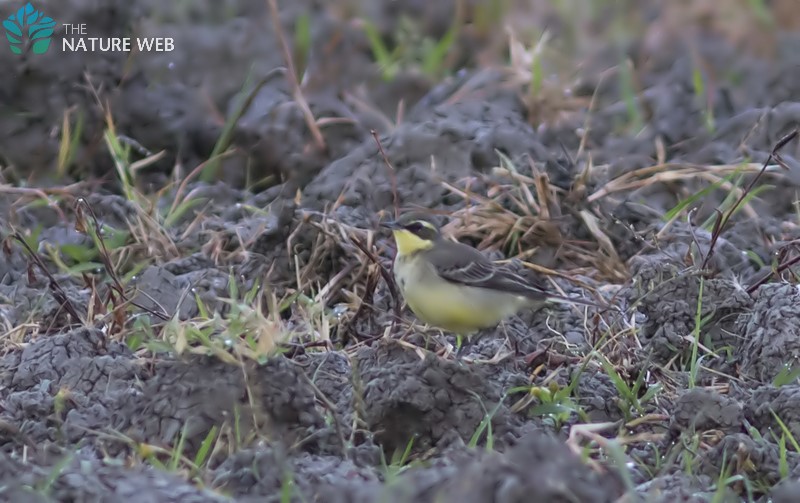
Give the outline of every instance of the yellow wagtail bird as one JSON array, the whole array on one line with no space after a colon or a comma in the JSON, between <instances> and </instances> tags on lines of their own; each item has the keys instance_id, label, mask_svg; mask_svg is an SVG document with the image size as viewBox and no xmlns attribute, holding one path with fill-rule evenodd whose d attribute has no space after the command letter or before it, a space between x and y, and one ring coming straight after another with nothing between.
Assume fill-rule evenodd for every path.
<instances>
[{"instance_id":1,"label":"yellow wagtail bird","mask_svg":"<svg viewBox=\"0 0 800 503\"><path fill-rule=\"evenodd\" d=\"M482 329L492 327L526 307L538 309L548 301L571 303L601 308L607 307L590 301L569 298L551 294L504 267L493 263L479 251L467 245L445 239L434 224L426 220L402 216L398 221L380 224L392 230L397 247L394 265L394 277L404 299L409 307L422 322L457 334L460 354L462 338Z\"/></svg>"}]
</instances>

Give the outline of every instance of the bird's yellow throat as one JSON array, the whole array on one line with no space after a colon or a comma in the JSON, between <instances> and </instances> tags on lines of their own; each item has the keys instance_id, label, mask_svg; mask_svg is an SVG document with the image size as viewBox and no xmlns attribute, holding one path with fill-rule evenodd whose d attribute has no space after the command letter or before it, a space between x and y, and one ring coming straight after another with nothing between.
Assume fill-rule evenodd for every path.
<instances>
[{"instance_id":1,"label":"bird's yellow throat","mask_svg":"<svg viewBox=\"0 0 800 503\"><path fill-rule=\"evenodd\" d=\"M412 254L416 252L428 249L434 245L433 241L423 239L408 230L402 229L395 229L393 233L397 246L397 254L400 256Z\"/></svg>"}]
</instances>

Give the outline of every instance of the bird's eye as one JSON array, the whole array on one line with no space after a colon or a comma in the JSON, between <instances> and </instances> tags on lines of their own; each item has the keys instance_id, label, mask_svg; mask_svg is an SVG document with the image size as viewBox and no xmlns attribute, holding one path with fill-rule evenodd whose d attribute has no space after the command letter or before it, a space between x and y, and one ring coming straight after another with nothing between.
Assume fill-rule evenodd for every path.
<instances>
[{"instance_id":1,"label":"bird's eye","mask_svg":"<svg viewBox=\"0 0 800 503\"><path fill-rule=\"evenodd\" d=\"M422 226L419 222L413 222L409 224L406 227L407 230L413 233L417 233L421 230Z\"/></svg>"}]
</instances>

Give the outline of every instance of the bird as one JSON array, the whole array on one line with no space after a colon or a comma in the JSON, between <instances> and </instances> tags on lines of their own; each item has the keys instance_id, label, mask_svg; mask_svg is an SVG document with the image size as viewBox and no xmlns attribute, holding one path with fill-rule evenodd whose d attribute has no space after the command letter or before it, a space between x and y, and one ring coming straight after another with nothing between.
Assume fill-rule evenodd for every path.
<instances>
[{"instance_id":1,"label":"bird","mask_svg":"<svg viewBox=\"0 0 800 503\"><path fill-rule=\"evenodd\" d=\"M463 338L470 340L471 336L482 329L493 327L525 308L539 309L549 301L573 303L602 308L606 307L593 302L554 295L503 266L494 263L478 250L466 244L446 239L435 224L427 219L402 215L398 220L380 223L392 231L396 246L396 254L393 265L393 275L401 295L412 312L424 323L454 333L457 337L457 358L461 354Z\"/></svg>"}]
</instances>

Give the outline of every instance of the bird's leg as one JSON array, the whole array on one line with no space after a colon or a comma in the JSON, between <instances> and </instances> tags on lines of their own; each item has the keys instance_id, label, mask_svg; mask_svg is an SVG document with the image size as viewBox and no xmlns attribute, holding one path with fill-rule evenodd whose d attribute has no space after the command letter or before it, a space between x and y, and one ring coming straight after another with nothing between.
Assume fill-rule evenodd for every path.
<instances>
[{"instance_id":1,"label":"bird's leg","mask_svg":"<svg viewBox=\"0 0 800 503\"><path fill-rule=\"evenodd\" d=\"M500 326L503 332L504 336L503 346L505 346L506 342L508 342L510 347L511 345L511 340L508 334L507 328L506 327L505 320L501 321ZM501 352L503 348L504 347L501 347Z\"/></svg>"},{"instance_id":2,"label":"bird's leg","mask_svg":"<svg viewBox=\"0 0 800 503\"><path fill-rule=\"evenodd\" d=\"M466 337L466 341L463 334L457 334L457 343L456 360L459 361L461 360L465 350L473 345L477 337Z\"/></svg>"},{"instance_id":3,"label":"bird's leg","mask_svg":"<svg viewBox=\"0 0 800 503\"><path fill-rule=\"evenodd\" d=\"M422 332L424 335L425 349L428 350L430 346L434 346L435 349L435 346L436 338L431 336L430 333L430 328L428 324L426 323L423 328ZM434 340L434 344L430 343L432 338Z\"/></svg>"},{"instance_id":4,"label":"bird's leg","mask_svg":"<svg viewBox=\"0 0 800 503\"><path fill-rule=\"evenodd\" d=\"M455 354L456 360L460 360L461 355L463 347L463 336L460 334L456 334L456 352Z\"/></svg>"}]
</instances>

